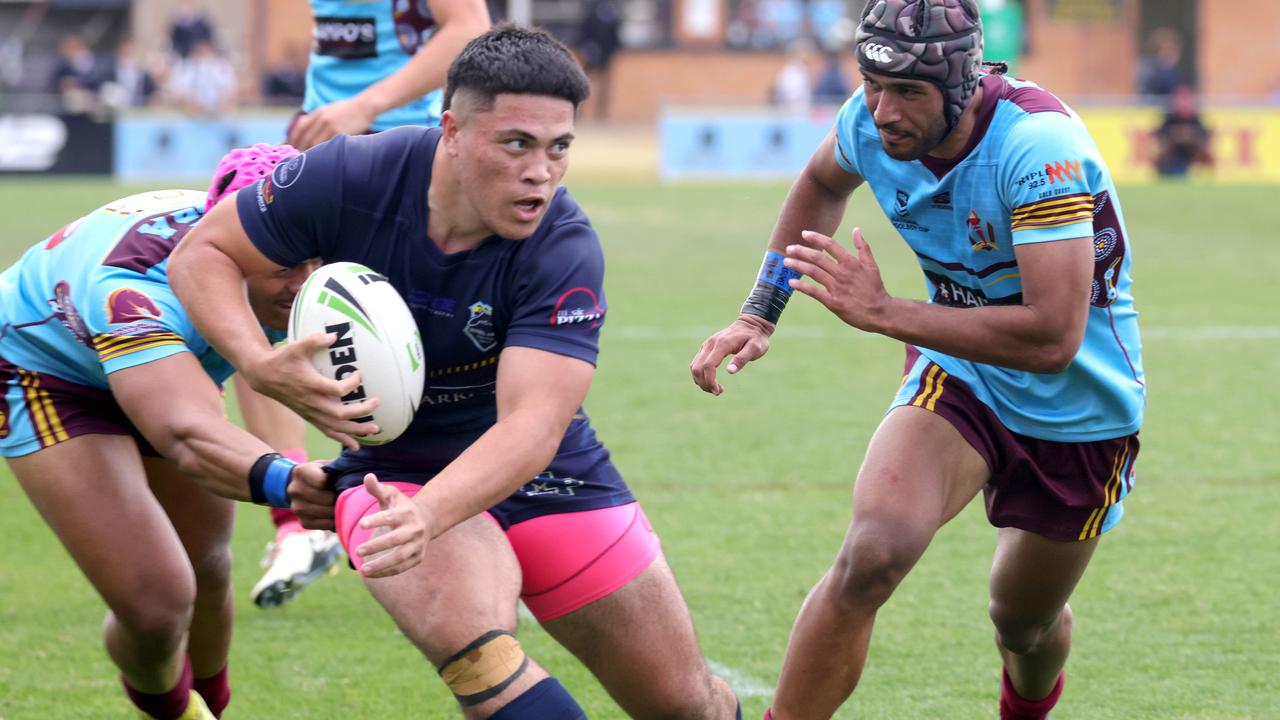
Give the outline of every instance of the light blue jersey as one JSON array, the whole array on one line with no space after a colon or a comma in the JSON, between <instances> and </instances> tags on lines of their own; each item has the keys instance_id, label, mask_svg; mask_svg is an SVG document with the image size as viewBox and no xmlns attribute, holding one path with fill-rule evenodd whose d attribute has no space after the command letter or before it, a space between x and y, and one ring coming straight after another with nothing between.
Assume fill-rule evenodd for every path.
<instances>
[{"instance_id":1,"label":"light blue jersey","mask_svg":"<svg viewBox=\"0 0 1280 720\"><path fill-rule=\"evenodd\" d=\"M43 373L85 386L108 389L108 374L186 351L194 353L215 383L221 384L234 370L198 333L167 283L167 262L171 250L203 214L207 193L188 190L168 190L142 193L110 203L73 222L28 250L15 265L0 273L0 357L25 370Z\"/></svg>"},{"instance_id":2,"label":"light blue jersey","mask_svg":"<svg viewBox=\"0 0 1280 720\"><path fill-rule=\"evenodd\" d=\"M434 33L436 24L427 0L310 0L314 19L313 41L306 77L306 90L302 108L306 113L336 101L352 98L368 87L400 70ZM376 118L369 129L377 131L408 125L437 126L442 113L443 88L399 107L389 110Z\"/></svg>"},{"instance_id":3,"label":"light blue jersey","mask_svg":"<svg viewBox=\"0 0 1280 720\"><path fill-rule=\"evenodd\" d=\"M886 215L914 251L925 276L930 302L960 307L1022 303L1022 284L1013 246L1091 236L1094 240L1094 278L1087 326L1082 345L1068 369L1056 374L1038 374L974 362L920 347L921 354L961 381L1014 433L1057 442L1085 442L1127 436L1137 431L1143 419L1145 390L1137 316L1130 290L1131 251L1116 190L1096 147L1080 119L1051 94L1032 83L989 74L981 79L983 93L971 145L954 160L894 161L884 151L861 88L845 103L836 120L836 160L844 169L865 179ZM911 399L898 397L895 406Z\"/></svg>"}]
</instances>

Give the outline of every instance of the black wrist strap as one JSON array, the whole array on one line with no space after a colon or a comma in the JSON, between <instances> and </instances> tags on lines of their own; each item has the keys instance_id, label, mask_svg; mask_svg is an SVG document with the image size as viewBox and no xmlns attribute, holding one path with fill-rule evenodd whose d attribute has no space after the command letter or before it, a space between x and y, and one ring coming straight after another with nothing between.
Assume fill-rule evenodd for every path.
<instances>
[{"instance_id":1,"label":"black wrist strap","mask_svg":"<svg viewBox=\"0 0 1280 720\"><path fill-rule=\"evenodd\" d=\"M248 476L248 483L252 501L257 504L267 504L268 500L264 490L264 486L267 470L273 461L283 456L278 452L269 452L259 457L251 467Z\"/></svg>"},{"instance_id":2,"label":"black wrist strap","mask_svg":"<svg viewBox=\"0 0 1280 720\"><path fill-rule=\"evenodd\" d=\"M776 325L791 294L783 290L774 284L763 280L758 280L755 286L741 308L742 313L758 316Z\"/></svg>"}]
</instances>

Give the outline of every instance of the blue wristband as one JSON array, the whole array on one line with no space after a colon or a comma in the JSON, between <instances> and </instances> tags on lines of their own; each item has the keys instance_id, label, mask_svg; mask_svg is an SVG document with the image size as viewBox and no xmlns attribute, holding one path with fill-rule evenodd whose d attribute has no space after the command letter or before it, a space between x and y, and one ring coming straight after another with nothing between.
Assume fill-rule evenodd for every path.
<instances>
[{"instance_id":1,"label":"blue wristband","mask_svg":"<svg viewBox=\"0 0 1280 720\"><path fill-rule=\"evenodd\" d=\"M280 508L290 508L290 503L287 490L293 468L297 467L298 463L283 457L276 457L266 469L262 490L268 504L273 507Z\"/></svg>"},{"instance_id":2,"label":"blue wristband","mask_svg":"<svg viewBox=\"0 0 1280 720\"><path fill-rule=\"evenodd\" d=\"M770 249L766 253L760 269L758 280L766 282L780 289L788 296L792 295L793 289L788 282L792 279L802 278L802 274L795 270L784 266L785 256Z\"/></svg>"}]
</instances>

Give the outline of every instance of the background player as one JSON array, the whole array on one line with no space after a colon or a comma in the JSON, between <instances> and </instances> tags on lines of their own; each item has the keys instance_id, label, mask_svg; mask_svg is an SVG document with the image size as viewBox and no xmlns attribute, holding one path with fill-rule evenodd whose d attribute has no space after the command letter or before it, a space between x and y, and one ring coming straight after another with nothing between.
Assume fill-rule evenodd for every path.
<instances>
[{"instance_id":1,"label":"background player","mask_svg":"<svg viewBox=\"0 0 1280 720\"><path fill-rule=\"evenodd\" d=\"M450 62L465 43L491 26L485 0L422 0L372 3L349 0L311 0L315 36L306 74L306 92L300 113L289 126L288 142L303 151L338 134L359 134L408 125L433 127L439 124L446 73ZM264 574L251 590L251 600L260 607L275 607L287 602L341 558L342 552L335 534L304 529L289 509L273 509L271 515L277 533L267 549ZM265 421L260 428L249 426L256 434L274 433L290 458L305 459L302 434L286 430L290 425ZM272 417L289 412L270 399L257 396L236 376L237 396L248 398L254 409Z\"/></svg>"},{"instance_id":2,"label":"background player","mask_svg":"<svg viewBox=\"0 0 1280 720\"><path fill-rule=\"evenodd\" d=\"M409 0L373 2L354 0L311 0L315 36L306 74L306 91L301 111L288 130L288 143L303 151L339 134L358 134L408 125L438 126L444 87L448 65L468 41L489 28L490 18L484 0Z\"/></svg>"},{"instance_id":3,"label":"background player","mask_svg":"<svg viewBox=\"0 0 1280 720\"><path fill-rule=\"evenodd\" d=\"M233 370L192 327L167 284L168 252L221 196L269 172L275 162L297 152L263 145L227 155L208 193L174 190L144 193L112 202L67 225L29 250L0 277L0 405L0 449L21 486L108 606L103 639L130 698L148 717L165 719L220 716L230 697L226 666L231 632L230 541L234 509L229 499L263 501L264 487L274 504L288 504L284 483L293 475L313 480L292 490L295 494L324 481L320 465L273 461L270 446L226 421L218 386ZM290 268L257 274L246 282L254 319L282 336L294 294L316 263L302 262ZM332 494L321 492L293 499L308 522L323 525L331 513Z\"/></svg>"},{"instance_id":4,"label":"background player","mask_svg":"<svg viewBox=\"0 0 1280 720\"><path fill-rule=\"evenodd\" d=\"M331 466L339 474L338 528L370 591L439 670L469 717L574 718L582 713L563 687L524 655L513 637L518 596L556 639L576 654L629 714L637 717L732 718L737 705L730 688L706 669L682 597L651 528L580 408L594 373L599 330L605 314L602 247L585 214L559 183L566 169L577 108L589 91L586 79L566 48L542 32L504 26L472 41L451 66L442 129L402 128L366 137L340 137L305 154L213 213L175 252L173 269L176 291L192 305L194 322L233 355L251 385L303 412L327 434L347 442L372 426L351 422L366 410L334 411L337 386L314 371L305 354L289 346L272 349L242 302L244 275L290 265L294 254L360 262L386 275L413 309L429 351L425 400L408 432L393 443L346 453ZM396 507L405 492L416 495L412 505Z\"/></svg>"},{"instance_id":5,"label":"background player","mask_svg":"<svg viewBox=\"0 0 1280 720\"><path fill-rule=\"evenodd\" d=\"M1084 126L1060 101L1034 84L980 73L982 34L974 0L878 0L868 3L855 41L865 83L841 109L836 125L791 189L774 229L758 282L738 320L706 341L692 363L693 378L706 392L721 393L715 370L730 355L729 373L762 356L792 287L814 297L849 325L910 343L907 377L870 444L854 488L853 519L834 565L810 593L793 627L772 711L775 720L830 717L853 691L863 668L876 612L923 553L936 531L983 490L990 522L1000 528L990 583L990 612L1004 669L999 715L1004 719L1043 718L1060 696L1073 619L1067 602L1102 534L1118 523L1131 484L1145 397L1137 322L1130 290L1128 242L1114 186ZM868 244L854 229L855 255L831 240L852 191L864 181L920 261L932 299L927 304L888 296Z\"/></svg>"}]
</instances>

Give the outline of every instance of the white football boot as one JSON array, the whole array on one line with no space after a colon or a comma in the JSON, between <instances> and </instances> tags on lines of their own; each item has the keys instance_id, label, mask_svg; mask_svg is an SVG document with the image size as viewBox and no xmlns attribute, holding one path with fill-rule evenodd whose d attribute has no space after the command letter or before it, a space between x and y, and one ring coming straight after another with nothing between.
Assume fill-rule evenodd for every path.
<instances>
[{"instance_id":1,"label":"white football boot","mask_svg":"<svg viewBox=\"0 0 1280 720\"><path fill-rule=\"evenodd\" d=\"M345 556L336 533L320 530L311 530L287 534L279 543L268 544L268 553L262 564L268 569L251 590L251 599L257 605L264 608L277 607L289 602L308 585L316 581L326 573L337 574L338 562Z\"/></svg>"}]
</instances>

